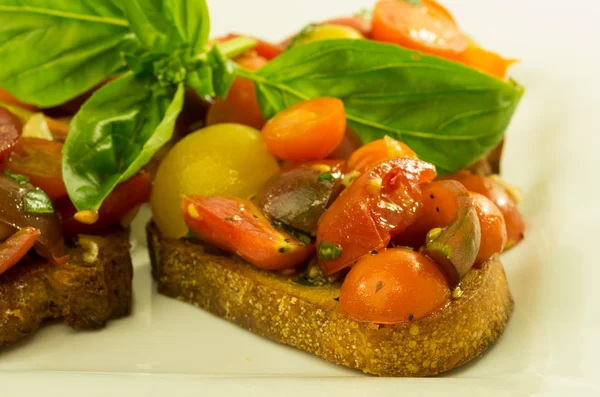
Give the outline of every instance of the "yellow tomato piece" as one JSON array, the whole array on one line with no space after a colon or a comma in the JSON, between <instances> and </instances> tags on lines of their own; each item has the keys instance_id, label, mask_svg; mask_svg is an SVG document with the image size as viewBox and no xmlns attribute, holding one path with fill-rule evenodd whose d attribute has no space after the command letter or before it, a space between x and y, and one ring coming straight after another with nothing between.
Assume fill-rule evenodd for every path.
<instances>
[{"instance_id":1,"label":"yellow tomato piece","mask_svg":"<svg viewBox=\"0 0 600 397\"><path fill-rule=\"evenodd\" d=\"M312 26L303 31L295 41L295 45L305 44L316 41L339 39L364 39L364 36L357 30L351 27L347 26L331 24L320 25Z\"/></svg>"},{"instance_id":2,"label":"yellow tomato piece","mask_svg":"<svg viewBox=\"0 0 600 397\"><path fill-rule=\"evenodd\" d=\"M280 170L274 155L269 153L263 142L259 130L238 124L219 124L196 131L178 142L167 155L158 169L151 198L153 218L164 237L171 238L180 238L187 234L188 229L181 215L180 210L183 195L198 195L202 196L225 195L247 198L252 196L271 178Z\"/></svg>"}]
</instances>

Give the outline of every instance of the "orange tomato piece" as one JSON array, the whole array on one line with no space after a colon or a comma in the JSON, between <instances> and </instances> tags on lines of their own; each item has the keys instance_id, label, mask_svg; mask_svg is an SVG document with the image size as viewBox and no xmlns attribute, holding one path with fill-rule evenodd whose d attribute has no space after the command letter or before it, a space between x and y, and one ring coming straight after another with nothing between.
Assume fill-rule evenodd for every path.
<instances>
[{"instance_id":1,"label":"orange tomato piece","mask_svg":"<svg viewBox=\"0 0 600 397\"><path fill-rule=\"evenodd\" d=\"M444 179L453 179L459 181L470 191L481 194L491 200L498 208L503 215L506 224L507 238L506 248L512 247L521 241L524 237L526 226L523 217L518 208L517 204L504 188L490 179L467 171L462 171L457 173L445 176Z\"/></svg>"},{"instance_id":2,"label":"orange tomato piece","mask_svg":"<svg viewBox=\"0 0 600 397\"><path fill-rule=\"evenodd\" d=\"M32 185L41 189L53 200L59 199L67 196L67 191L62 178L62 154L63 144L59 142L35 138L21 138L6 163L6 168L15 173L28 177Z\"/></svg>"},{"instance_id":3,"label":"orange tomato piece","mask_svg":"<svg viewBox=\"0 0 600 397\"><path fill-rule=\"evenodd\" d=\"M220 197L216 196L208 197L195 196L189 197L185 196L183 201L182 212L184 219L191 230L206 242L227 251L232 252L258 267L269 270L279 270L293 268L304 262L314 251L314 245L306 244L281 230L275 228L272 224L258 209L255 204L248 200L234 197Z\"/></svg>"},{"instance_id":4,"label":"orange tomato piece","mask_svg":"<svg viewBox=\"0 0 600 397\"><path fill-rule=\"evenodd\" d=\"M2 102L18 106L19 107L26 109L32 112L39 112L40 110L38 107L21 102L15 97L7 91L1 88L0 89L0 102Z\"/></svg>"},{"instance_id":5,"label":"orange tomato piece","mask_svg":"<svg viewBox=\"0 0 600 397\"><path fill-rule=\"evenodd\" d=\"M484 49L474 44L471 44L468 49L461 58L461 62L473 68L497 77L501 79L505 79L507 74L508 68L518 61L504 58L498 54Z\"/></svg>"},{"instance_id":6,"label":"orange tomato piece","mask_svg":"<svg viewBox=\"0 0 600 397\"><path fill-rule=\"evenodd\" d=\"M262 131L264 141L268 149L276 156L283 160L296 161L304 161L324 159L332 153L342 141L346 128L346 119L344 106L342 101L336 98L324 97L300 102L279 113L269 120Z\"/></svg>"},{"instance_id":7,"label":"orange tomato piece","mask_svg":"<svg viewBox=\"0 0 600 397\"><path fill-rule=\"evenodd\" d=\"M434 262L425 255L405 249L397 248L382 250L363 257L350 271L343 282L339 299L340 309L349 316L359 321L387 324L404 323L421 319L439 310L449 303L451 292L443 273Z\"/></svg>"},{"instance_id":8,"label":"orange tomato piece","mask_svg":"<svg viewBox=\"0 0 600 397\"><path fill-rule=\"evenodd\" d=\"M388 161L378 165L362 175L352 183L348 187L324 214L319 223L317 233L317 242L320 266L326 275L330 275L340 270L353 265L356 260L372 251L386 247L392 237L403 231L418 218L422 209L421 193L418 185L433 179L436 175L435 166L415 159L402 158ZM331 251L336 254L331 256L327 251Z\"/></svg>"},{"instance_id":9,"label":"orange tomato piece","mask_svg":"<svg viewBox=\"0 0 600 397\"><path fill-rule=\"evenodd\" d=\"M14 234L4 242L0 244L0 276L5 272L15 265L26 255L36 242L40 234L40 230L32 227L25 227Z\"/></svg>"},{"instance_id":10,"label":"orange tomato piece","mask_svg":"<svg viewBox=\"0 0 600 397\"><path fill-rule=\"evenodd\" d=\"M112 226L119 224L125 216L149 200L152 185L151 176L147 173L141 173L118 185L103 202L98 212L98 219L95 223L89 224L81 223L75 219L76 209L68 197L58 200L55 204L55 209L60 214L64 235L70 237L79 234L92 234L104 232Z\"/></svg>"},{"instance_id":11,"label":"orange tomato piece","mask_svg":"<svg viewBox=\"0 0 600 397\"><path fill-rule=\"evenodd\" d=\"M262 114L256 95L254 83L249 80L237 77L234 81L225 99L216 99L214 103L208 110L206 121L207 126L224 123L234 123L246 125L260 130L265 125L266 121ZM255 52L251 52L236 58L236 62L241 66L250 70L256 70L268 63L266 59L260 56Z\"/></svg>"},{"instance_id":12,"label":"orange tomato piece","mask_svg":"<svg viewBox=\"0 0 600 397\"><path fill-rule=\"evenodd\" d=\"M10 154L17 144L22 132L22 124L19 118L3 107L0 107L0 163L4 161Z\"/></svg>"},{"instance_id":13,"label":"orange tomato piece","mask_svg":"<svg viewBox=\"0 0 600 397\"><path fill-rule=\"evenodd\" d=\"M348 161L348 168L352 171L364 172L377 164L396 158L400 158L404 157L418 159L416 153L407 145L386 135L383 139L376 140L371 142L355 151L350 157Z\"/></svg>"},{"instance_id":14,"label":"orange tomato piece","mask_svg":"<svg viewBox=\"0 0 600 397\"><path fill-rule=\"evenodd\" d=\"M398 44L404 47L453 60L458 60L462 54L466 52L469 46L469 38L461 31L445 9L432 1L425 1L419 4L415 1L407 0L382 0L377 3L373 15L372 37L374 40Z\"/></svg>"},{"instance_id":15,"label":"orange tomato piece","mask_svg":"<svg viewBox=\"0 0 600 397\"><path fill-rule=\"evenodd\" d=\"M477 213L481 229L481 244L475 261L475 265L480 265L489 259L495 254L501 253L503 251L507 241L507 236L506 225L502 213L494 203L486 197L477 193L470 192L474 207Z\"/></svg>"}]
</instances>

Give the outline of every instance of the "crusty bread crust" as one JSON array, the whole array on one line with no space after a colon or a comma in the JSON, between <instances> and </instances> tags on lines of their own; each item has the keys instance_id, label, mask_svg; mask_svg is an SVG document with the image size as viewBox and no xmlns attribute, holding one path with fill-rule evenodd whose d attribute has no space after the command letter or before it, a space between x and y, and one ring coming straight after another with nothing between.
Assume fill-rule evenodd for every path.
<instances>
[{"instance_id":1,"label":"crusty bread crust","mask_svg":"<svg viewBox=\"0 0 600 397\"><path fill-rule=\"evenodd\" d=\"M154 278L158 281L159 292L205 309L238 325L275 341L307 351L332 362L380 376L431 376L457 367L478 356L500 337L504 330L514 306L503 268L497 256L485 264L481 270L472 270L461 283L463 294L442 310L426 318L406 324L384 325L357 322L340 312L338 302L339 286L312 287L296 284L291 279L273 272L263 271L235 257L218 256L207 253L202 246L185 240L168 240L162 238L154 225L150 224L147 229Z\"/></svg>"},{"instance_id":2,"label":"crusty bread crust","mask_svg":"<svg viewBox=\"0 0 600 397\"><path fill-rule=\"evenodd\" d=\"M55 266L39 259L28 258L0 277L0 347L14 342L35 332L46 319L64 318L65 323L76 329L90 329L103 327L108 320L128 315L131 311L133 270L129 250L129 231L119 229L101 236L84 236L88 243L97 246L98 252L96 260L84 259L84 249L80 247L69 248L70 261L64 266Z\"/></svg>"}]
</instances>

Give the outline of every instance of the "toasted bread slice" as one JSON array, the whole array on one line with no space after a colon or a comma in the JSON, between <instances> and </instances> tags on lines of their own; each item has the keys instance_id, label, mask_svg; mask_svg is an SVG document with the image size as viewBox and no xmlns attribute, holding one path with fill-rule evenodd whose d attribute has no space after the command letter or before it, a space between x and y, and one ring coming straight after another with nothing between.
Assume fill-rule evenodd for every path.
<instances>
[{"instance_id":1,"label":"toasted bread slice","mask_svg":"<svg viewBox=\"0 0 600 397\"><path fill-rule=\"evenodd\" d=\"M355 321L342 313L336 300L340 291L339 285L316 287L299 285L289 278L274 272L260 270L236 257L217 256L205 252L203 246L184 240L163 239L155 226L151 223L147 229L153 273L160 293L191 303L269 339L307 351L332 362L380 376L429 376L453 369L476 357L500 337L504 330L514 306L503 268L497 256L485 264L480 270L472 270L461 283L462 295L439 312L417 321L394 325L380 325Z\"/></svg>"},{"instance_id":2,"label":"toasted bread slice","mask_svg":"<svg viewBox=\"0 0 600 397\"><path fill-rule=\"evenodd\" d=\"M129 232L121 229L99 236L79 236L80 247L68 248L69 261L66 265L60 266L51 265L39 258L27 258L0 277L0 346L14 342L35 332L46 319L63 318L66 323L75 329L90 329L102 327L109 320L129 314L131 308L133 271L129 250Z\"/></svg>"}]
</instances>

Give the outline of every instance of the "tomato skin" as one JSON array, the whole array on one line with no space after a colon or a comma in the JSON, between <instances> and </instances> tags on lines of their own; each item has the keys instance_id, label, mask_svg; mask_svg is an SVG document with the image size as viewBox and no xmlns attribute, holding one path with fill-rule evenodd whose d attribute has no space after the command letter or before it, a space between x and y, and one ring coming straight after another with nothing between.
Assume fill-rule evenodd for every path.
<instances>
[{"instance_id":1,"label":"tomato skin","mask_svg":"<svg viewBox=\"0 0 600 397\"><path fill-rule=\"evenodd\" d=\"M486 197L477 193L470 192L478 217L481 229L481 245L474 265L479 266L489 259L495 254L501 253L506 245L507 239L506 225L502 213L494 203Z\"/></svg>"},{"instance_id":2,"label":"tomato skin","mask_svg":"<svg viewBox=\"0 0 600 397\"><path fill-rule=\"evenodd\" d=\"M58 200L55 204L55 209L60 215L62 226L65 236L72 237L81 234L94 234L104 232L112 226L119 224L124 216L149 200L152 184L150 174L146 173L141 173L118 185L104 201L101 206L98 213L98 220L92 224L85 224L78 221L73 217L78 212L68 197Z\"/></svg>"},{"instance_id":3,"label":"tomato skin","mask_svg":"<svg viewBox=\"0 0 600 397\"><path fill-rule=\"evenodd\" d=\"M342 140L335 150L327 157L331 159L347 160L351 157L354 152L360 148L363 144L361 138L353 131L349 128L347 128Z\"/></svg>"},{"instance_id":4,"label":"tomato skin","mask_svg":"<svg viewBox=\"0 0 600 397\"><path fill-rule=\"evenodd\" d=\"M334 151L342 141L346 128L346 119L344 106L342 101L336 98L325 97L306 101L302 101L279 113L269 120L262 131L263 139L269 151L281 159L292 161L307 161L324 159Z\"/></svg>"},{"instance_id":5,"label":"tomato skin","mask_svg":"<svg viewBox=\"0 0 600 397\"><path fill-rule=\"evenodd\" d=\"M233 197L218 197L184 196L181 211L186 223L192 231L205 241L224 250L235 253L244 259L258 267L269 270L280 270L293 268L307 260L314 250L313 244L304 244L294 237L275 228L250 200Z\"/></svg>"},{"instance_id":6,"label":"tomato skin","mask_svg":"<svg viewBox=\"0 0 600 397\"><path fill-rule=\"evenodd\" d=\"M472 43L471 44L468 50L463 54L460 61L466 65L481 71L492 75L501 79L505 79L507 74L508 68L518 61L504 58L498 54L484 49Z\"/></svg>"},{"instance_id":7,"label":"tomato skin","mask_svg":"<svg viewBox=\"0 0 600 397\"><path fill-rule=\"evenodd\" d=\"M0 89L0 102L9 103L7 104L15 105L24 109L26 109L32 112L39 112L40 110L38 107L21 102L15 97L7 91L1 88Z\"/></svg>"},{"instance_id":8,"label":"tomato skin","mask_svg":"<svg viewBox=\"0 0 600 397\"><path fill-rule=\"evenodd\" d=\"M453 60L459 60L462 54L466 52L469 46L469 39L456 25L453 19L449 18L449 13L432 1L424 2L420 5L413 5L407 0L381 0L376 5L373 16L372 36L374 40L395 43L407 48Z\"/></svg>"},{"instance_id":9,"label":"tomato skin","mask_svg":"<svg viewBox=\"0 0 600 397\"><path fill-rule=\"evenodd\" d=\"M28 177L32 185L41 189L53 200L59 199L67 196L67 191L62 178L62 154L63 144L59 142L35 138L21 138L5 164L6 168L15 173Z\"/></svg>"},{"instance_id":10,"label":"tomato skin","mask_svg":"<svg viewBox=\"0 0 600 397\"><path fill-rule=\"evenodd\" d=\"M27 227L18 231L10 237L4 242L0 244L0 276L9 269L18 263L28 252L35 244L40 234L40 230L31 227Z\"/></svg>"},{"instance_id":11,"label":"tomato skin","mask_svg":"<svg viewBox=\"0 0 600 397\"><path fill-rule=\"evenodd\" d=\"M15 147L22 133L23 126L19 118L3 107L0 107L0 163L4 161L10 154Z\"/></svg>"},{"instance_id":12,"label":"tomato skin","mask_svg":"<svg viewBox=\"0 0 600 397\"><path fill-rule=\"evenodd\" d=\"M339 299L340 309L355 320L383 324L404 323L421 319L448 305L451 293L443 273L434 262L423 254L405 249L395 248L382 250L374 255L367 255L360 259L347 275L342 286Z\"/></svg>"},{"instance_id":13,"label":"tomato skin","mask_svg":"<svg viewBox=\"0 0 600 397\"><path fill-rule=\"evenodd\" d=\"M365 172L372 167L378 164L392 159L405 157L419 159L416 154L408 145L387 136L384 138L373 141L355 151L348 160L348 166L351 171Z\"/></svg>"},{"instance_id":14,"label":"tomato skin","mask_svg":"<svg viewBox=\"0 0 600 397\"><path fill-rule=\"evenodd\" d=\"M496 205L503 215L505 220L507 232L507 243L505 248L507 249L519 243L524 237L526 229L525 222L520 212L516 203L503 187L488 178L465 171L462 171L457 173L445 176L444 179L453 179L459 181L470 191L481 194L489 199Z\"/></svg>"},{"instance_id":15,"label":"tomato skin","mask_svg":"<svg viewBox=\"0 0 600 397\"><path fill-rule=\"evenodd\" d=\"M261 130L264 126L266 121L262 114L256 95L254 83L249 80L238 77L236 77L225 99L216 99L213 105L209 108L206 119L206 125L209 126L217 124L233 123L246 125ZM256 70L268 63L266 59L260 56L255 52L251 52L238 57L235 61L241 66L250 70Z\"/></svg>"},{"instance_id":16,"label":"tomato skin","mask_svg":"<svg viewBox=\"0 0 600 397\"><path fill-rule=\"evenodd\" d=\"M392 236L400 233L417 219L422 209L422 198L418 185L433 179L436 175L435 166L418 160L405 158L399 158L382 163L363 174L348 187L324 214L319 223L317 234L318 247L323 241L341 247L342 253L338 258L319 262L325 275L330 275L353 264L358 259L369 252L386 247Z\"/></svg>"}]
</instances>

